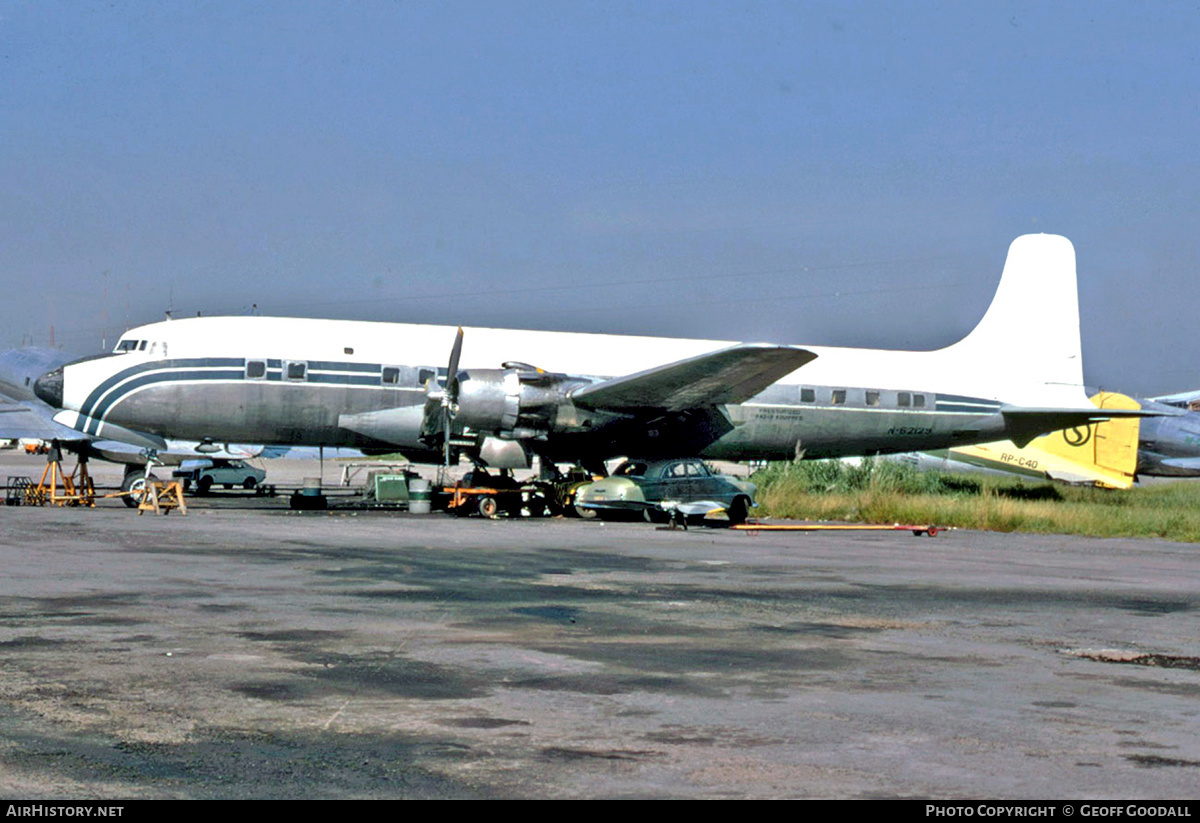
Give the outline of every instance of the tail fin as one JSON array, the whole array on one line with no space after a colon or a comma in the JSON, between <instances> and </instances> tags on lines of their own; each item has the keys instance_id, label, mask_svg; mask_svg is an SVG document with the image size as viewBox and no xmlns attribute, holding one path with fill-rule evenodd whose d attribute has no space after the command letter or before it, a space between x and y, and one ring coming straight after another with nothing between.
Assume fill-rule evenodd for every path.
<instances>
[{"instance_id":1,"label":"tail fin","mask_svg":"<svg viewBox=\"0 0 1200 823\"><path fill-rule=\"evenodd\" d=\"M1075 251L1070 241L1061 236L1041 234L1020 236L1011 245L998 289L984 317L969 335L944 351L962 364L987 373L997 386L1009 388L1007 395L1030 405L1083 405L1083 381ZM1014 398L1014 393L1025 396L1024 401Z\"/></svg>"},{"instance_id":2,"label":"tail fin","mask_svg":"<svg viewBox=\"0 0 1200 823\"><path fill-rule=\"evenodd\" d=\"M1039 476L1070 483L1093 485L1105 488L1126 489L1132 487L1135 475L1140 421L1136 418L1115 418L1099 422L1080 422L1071 428L1038 437L1022 447L1010 441L1005 441L953 448L950 452L950 459L976 466L1002 470L1028 476ZM1095 406L1106 411L1141 408L1138 403L1125 395L1101 392L1091 399Z\"/></svg>"}]
</instances>

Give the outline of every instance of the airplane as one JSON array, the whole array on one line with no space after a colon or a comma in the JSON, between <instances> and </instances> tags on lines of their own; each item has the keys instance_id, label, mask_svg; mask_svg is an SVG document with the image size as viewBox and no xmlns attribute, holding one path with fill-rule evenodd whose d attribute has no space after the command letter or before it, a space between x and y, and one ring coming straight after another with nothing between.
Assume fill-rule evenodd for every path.
<instances>
[{"instance_id":1,"label":"airplane","mask_svg":"<svg viewBox=\"0 0 1200 823\"><path fill-rule=\"evenodd\" d=\"M1200 477L1200 392L1186 392L1153 398L1142 402L1143 408L1165 413L1157 417L1142 420L1136 473L1140 476L1171 477Z\"/></svg>"},{"instance_id":2,"label":"airplane","mask_svg":"<svg viewBox=\"0 0 1200 823\"><path fill-rule=\"evenodd\" d=\"M1022 445L1047 432L1145 412L1095 408L1083 390L1074 247L1066 237L1028 234L1013 241L995 296L982 320L964 339L943 349L919 352L542 331L254 316L189 318L148 324L123 333L112 354L65 365L36 379L35 393L60 411L55 420L93 438L124 430L199 441L354 447L366 451L402 453L414 462L450 464L465 455L478 466L528 468L534 458L598 468L605 459L629 455L751 460L834 457L927 450L1008 439Z\"/></svg>"},{"instance_id":3,"label":"airplane","mask_svg":"<svg viewBox=\"0 0 1200 823\"><path fill-rule=\"evenodd\" d=\"M145 483L148 451L152 452L156 464L177 465L186 460L205 458L243 459L259 456L271 456L273 452L259 445L222 444L163 439L142 432L110 430L108 439L91 436L55 422L53 418L57 410L50 407L35 395L34 386L39 376L75 359L56 348L25 347L0 352L0 439L49 453L54 446L75 453L83 460L98 459L126 466L122 490L138 492ZM123 498L131 506L137 503L133 496Z\"/></svg>"}]
</instances>

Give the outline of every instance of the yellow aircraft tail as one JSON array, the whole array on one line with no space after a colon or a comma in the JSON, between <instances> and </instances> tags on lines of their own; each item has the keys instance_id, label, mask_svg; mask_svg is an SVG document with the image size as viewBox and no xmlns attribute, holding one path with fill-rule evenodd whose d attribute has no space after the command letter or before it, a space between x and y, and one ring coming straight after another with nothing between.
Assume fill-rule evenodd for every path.
<instances>
[{"instance_id":1,"label":"yellow aircraft tail","mask_svg":"<svg viewBox=\"0 0 1200 823\"><path fill-rule=\"evenodd\" d=\"M1082 466L1091 466L1098 474L1096 485L1115 488L1128 488L1132 486L1136 467L1140 425L1139 418L1117 418L1111 420L1052 433L1035 441L1042 449ZM1101 391L1090 399L1100 409L1139 409L1141 405L1126 395Z\"/></svg>"},{"instance_id":2,"label":"yellow aircraft tail","mask_svg":"<svg viewBox=\"0 0 1200 823\"><path fill-rule=\"evenodd\" d=\"M952 449L951 457L971 464L1003 469L1030 476L1042 476L1067 482L1092 484L1103 488L1126 489L1133 487L1136 470L1140 421L1136 418L1121 418L1080 426L1038 437L1023 449L1008 441ZM1100 392L1090 399L1100 409L1140 409L1140 404L1124 394Z\"/></svg>"}]
</instances>

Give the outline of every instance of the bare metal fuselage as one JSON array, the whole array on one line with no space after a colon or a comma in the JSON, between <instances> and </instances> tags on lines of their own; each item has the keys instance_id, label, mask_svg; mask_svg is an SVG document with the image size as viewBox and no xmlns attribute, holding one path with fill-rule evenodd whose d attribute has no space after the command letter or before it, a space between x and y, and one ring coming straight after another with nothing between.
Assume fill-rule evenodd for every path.
<instances>
[{"instance_id":1,"label":"bare metal fuselage","mask_svg":"<svg viewBox=\"0 0 1200 823\"><path fill-rule=\"evenodd\" d=\"M102 434L106 423L172 438L288 445L308 444L401 450L417 456L432 449L420 436L428 377L437 367L358 362L239 358L151 359L128 353L111 359L126 368L115 369L80 404L88 433ZM997 400L943 395L917 388L897 389L779 383L743 404L725 405L704 414L668 414L646 419L576 409L567 398L554 412L555 422L571 421L535 448L554 458L607 457L622 454L684 453L680 439L703 444L702 456L724 459L790 459L800 451L810 457L897 452L975 442L1003 433L1006 425ZM288 366L303 363L303 378L288 377ZM580 378L583 386L603 377Z\"/></svg>"}]
</instances>

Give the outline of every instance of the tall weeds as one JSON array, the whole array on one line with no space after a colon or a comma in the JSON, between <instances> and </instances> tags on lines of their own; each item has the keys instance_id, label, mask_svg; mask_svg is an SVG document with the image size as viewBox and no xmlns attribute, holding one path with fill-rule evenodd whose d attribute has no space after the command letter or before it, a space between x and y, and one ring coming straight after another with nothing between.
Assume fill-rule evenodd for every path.
<instances>
[{"instance_id":1,"label":"tall weeds","mask_svg":"<svg viewBox=\"0 0 1200 823\"><path fill-rule=\"evenodd\" d=\"M862 522L928 524L976 529L1132 537L1160 537L1179 541L1200 542L1200 485L1187 482L1157 484L1122 492L1000 477L919 471L908 465L887 461L866 459L855 465L834 461L808 461L770 464L751 478L759 487L760 514L781 518Z\"/></svg>"}]
</instances>

